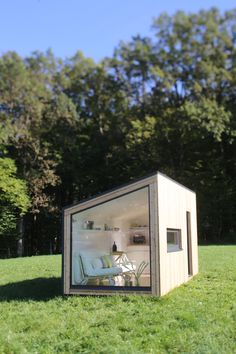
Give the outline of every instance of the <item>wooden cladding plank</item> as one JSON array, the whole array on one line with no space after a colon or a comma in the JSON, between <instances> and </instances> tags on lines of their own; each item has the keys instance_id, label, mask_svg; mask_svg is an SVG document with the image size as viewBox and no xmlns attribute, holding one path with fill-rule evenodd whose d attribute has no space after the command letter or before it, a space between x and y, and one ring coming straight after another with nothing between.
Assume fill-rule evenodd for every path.
<instances>
[{"instance_id":1,"label":"wooden cladding plank","mask_svg":"<svg viewBox=\"0 0 236 354\"><path fill-rule=\"evenodd\" d=\"M160 267L161 289L161 295L165 294L177 286L189 280L188 271L187 239L186 211L190 211L194 221L192 224L192 237L194 234L192 246L194 262L193 260L193 268L196 268L197 241L196 218L195 210L196 208L196 197L195 193L166 177L158 173L158 201L159 223L160 251ZM182 236L182 249L172 252L167 252L167 239L166 232L167 228L180 229Z\"/></svg>"}]
</instances>

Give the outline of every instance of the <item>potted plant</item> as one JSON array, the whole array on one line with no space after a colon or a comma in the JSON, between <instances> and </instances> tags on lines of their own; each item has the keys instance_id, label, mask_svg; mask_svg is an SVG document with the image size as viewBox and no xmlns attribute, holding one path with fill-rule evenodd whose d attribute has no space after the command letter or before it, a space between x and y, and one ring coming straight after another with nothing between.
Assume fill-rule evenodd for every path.
<instances>
[{"instance_id":1,"label":"potted plant","mask_svg":"<svg viewBox=\"0 0 236 354\"><path fill-rule=\"evenodd\" d=\"M139 265L137 269L136 268L134 264L132 263L127 267L134 276L135 282L135 286L140 286L140 278L142 274L148 265L148 262L142 261Z\"/></svg>"}]
</instances>

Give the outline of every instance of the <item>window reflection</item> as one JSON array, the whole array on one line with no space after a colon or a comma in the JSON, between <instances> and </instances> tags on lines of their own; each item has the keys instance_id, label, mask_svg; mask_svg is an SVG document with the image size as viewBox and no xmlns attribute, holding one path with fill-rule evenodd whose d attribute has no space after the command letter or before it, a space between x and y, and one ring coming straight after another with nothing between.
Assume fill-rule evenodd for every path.
<instances>
[{"instance_id":1,"label":"window reflection","mask_svg":"<svg viewBox=\"0 0 236 354\"><path fill-rule=\"evenodd\" d=\"M149 213L148 186L141 189L72 215L72 285L85 286L114 287L119 288L124 286L132 290L133 287L150 287L150 250L149 227Z\"/></svg>"}]
</instances>

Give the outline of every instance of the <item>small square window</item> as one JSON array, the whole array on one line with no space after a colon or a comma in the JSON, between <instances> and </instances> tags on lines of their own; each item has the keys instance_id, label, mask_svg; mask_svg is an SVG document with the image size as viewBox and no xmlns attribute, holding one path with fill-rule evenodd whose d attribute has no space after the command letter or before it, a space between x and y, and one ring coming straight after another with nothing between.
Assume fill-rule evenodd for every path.
<instances>
[{"instance_id":1,"label":"small square window","mask_svg":"<svg viewBox=\"0 0 236 354\"><path fill-rule=\"evenodd\" d=\"M167 252L172 252L177 251L182 249L182 243L181 234L181 230L179 229L167 229Z\"/></svg>"}]
</instances>

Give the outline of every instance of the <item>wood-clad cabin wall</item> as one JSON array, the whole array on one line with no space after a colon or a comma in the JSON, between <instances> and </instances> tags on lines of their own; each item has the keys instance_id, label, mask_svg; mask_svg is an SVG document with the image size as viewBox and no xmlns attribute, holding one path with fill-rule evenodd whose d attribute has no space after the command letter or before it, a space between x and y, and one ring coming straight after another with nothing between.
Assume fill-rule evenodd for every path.
<instances>
[{"instance_id":1,"label":"wood-clad cabin wall","mask_svg":"<svg viewBox=\"0 0 236 354\"><path fill-rule=\"evenodd\" d=\"M150 206L151 208L150 213L155 213L157 206L157 200L156 187L157 175L151 176L141 180L96 197L64 209L64 231L63 270L64 277L63 282L64 294L88 294L95 295L97 294L112 295L123 293L115 290L98 290L100 291L81 289L72 289L70 285L71 271L70 267L71 247L70 241L71 233L71 215L79 212L83 210L111 200L137 190L141 188L149 186L150 190ZM152 270L151 278L152 286L152 295L159 295L159 285L156 283L158 278L157 269L156 250L158 246L156 239L157 229L157 213L152 215L151 220L151 240L153 247L151 256ZM145 293L140 291L139 294Z\"/></svg>"},{"instance_id":2,"label":"wood-clad cabin wall","mask_svg":"<svg viewBox=\"0 0 236 354\"><path fill-rule=\"evenodd\" d=\"M191 229L192 251L191 257L192 261L192 275L196 274L198 270L197 233L196 208L196 197L195 193L158 172L158 174L118 189L68 208L64 209L64 248L63 252L64 294L108 294L113 295L123 293L112 290L99 291L70 288L70 263L71 251L70 247L71 219L71 215L80 211L86 208L92 207L149 185L150 195L150 214L151 264L152 272L151 276L152 288L152 295L164 295L172 289L185 282L190 279L188 272L187 224L186 213L190 211L191 219ZM182 250L174 252L167 252L167 228L177 229L181 229L182 239ZM144 292L137 292L141 294Z\"/></svg>"},{"instance_id":3,"label":"wood-clad cabin wall","mask_svg":"<svg viewBox=\"0 0 236 354\"><path fill-rule=\"evenodd\" d=\"M191 228L192 250L191 259L192 257L192 276L198 272L197 236L196 207L196 197L195 193L159 173L158 174L157 182L158 194L158 207L159 241L159 246L160 282L160 295L164 295L172 289L189 280L188 267L187 229L186 214L188 210L191 214ZM182 237L182 250L171 252L167 252L167 228L174 229L180 229Z\"/></svg>"}]
</instances>

